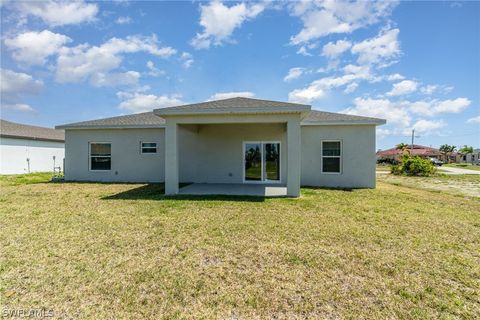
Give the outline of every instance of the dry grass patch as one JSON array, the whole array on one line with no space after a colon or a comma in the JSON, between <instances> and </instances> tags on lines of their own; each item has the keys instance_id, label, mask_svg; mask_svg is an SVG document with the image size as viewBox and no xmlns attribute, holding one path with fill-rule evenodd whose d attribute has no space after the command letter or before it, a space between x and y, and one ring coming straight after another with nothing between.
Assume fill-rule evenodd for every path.
<instances>
[{"instance_id":1,"label":"dry grass patch","mask_svg":"<svg viewBox=\"0 0 480 320\"><path fill-rule=\"evenodd\" d=\"M44 308L54 310L55 317L90 318L204 318L427 318L473 318L480 314L480 200L380 183L377 190L347 190L303 189L301 199L276 199L209 197L166 198L160 195L161 185L54 183L11 185L3 181L0 192L0 300L3 308L14 309Z\"/></svg>"},{"instance_id":2,"label":"dry grass patch","mask_svg":"<svg viewBox=\"0 0 480 320\"><path fill-rule=\"evenodd\" d=\"M474 197L480 197L480 175L453 175L439 174L428 177L403 176L388 174L384 175L377 175L377 180L379 181L386 182L391 184L404 186L413 188L422 189L458 195Z\"/></svg>"}]
</instances>

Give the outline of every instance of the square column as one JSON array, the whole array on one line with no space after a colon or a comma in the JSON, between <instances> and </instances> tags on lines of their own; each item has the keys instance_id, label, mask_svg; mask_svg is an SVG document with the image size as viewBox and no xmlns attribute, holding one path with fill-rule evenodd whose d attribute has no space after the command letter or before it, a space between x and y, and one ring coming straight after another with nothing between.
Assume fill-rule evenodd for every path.
<instances>
[{"instance_id":1,"label":"square column","mask_svg":"<svg viewBox=\"0 0 480 320\"><path fill-rule=\"evenodd\" d=\"M177 123L167 121L165 132L165 195L173 195L178 194L179 188L179 181L178 140L178 127Z\"/></svg>"},{"instance_id":2,"label":"square column","mask_svg":"<svg viewBox=\"0 0 480 320\"><path fill-rule=\"evenodd\" d=\"M296 120L289 120L287 123L287 195L293 197L297 197L300 195L301 173L301 136L300 119Z\"/></svg>"}]
</instances>

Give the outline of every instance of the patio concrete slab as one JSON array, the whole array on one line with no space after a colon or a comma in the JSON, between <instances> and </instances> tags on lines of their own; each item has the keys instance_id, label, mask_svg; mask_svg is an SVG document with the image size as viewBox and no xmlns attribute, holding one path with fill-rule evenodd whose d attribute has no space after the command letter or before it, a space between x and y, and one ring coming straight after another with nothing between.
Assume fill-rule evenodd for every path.
<instances>
[{"instance_id":1,"label":"patio concrete slab","mask_svg":"<svg viewBox=\"0 0 480 320\"><path fill-rule=\"evenodd\" d=\"M287 196L287 187L283 185L246 184L225 184L203 183L194 183L181 188L178 194L181 195L224 195L247 196L277 197Z\"/></svg>"}]
</instances>

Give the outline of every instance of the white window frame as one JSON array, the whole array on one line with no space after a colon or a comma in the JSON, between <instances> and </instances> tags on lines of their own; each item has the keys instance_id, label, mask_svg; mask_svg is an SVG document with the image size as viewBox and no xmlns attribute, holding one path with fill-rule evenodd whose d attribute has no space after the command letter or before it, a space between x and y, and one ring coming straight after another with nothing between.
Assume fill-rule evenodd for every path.
<instances>
[{"instance_id":1,"label":"white window frame","mask_svg":"<svg viewBox=\"0 0 480 320\"><path fill-rule=\"evenodd\" d=\"M322 174L335 175L339 175L343 173L343 141L341 140L321 140L321 146L320 150L321 162L320 166L321 172ZM324 156L323 153L323 143L325 142L339 142L340 144L340 155L338 156ZM339 168L339 172L325 172L323 169L323 159L325 158L338 158L340 159Z\"/></svg>"},{"instance_id":2,"label":"white window frame","mask_svg":"<svg viewBox=\"0 0 480 320\"><path fill-rule=\"evenodd\" d=\"M108 172L112 171L112 143L110 142L102 142L92 141L90 142L89 143L89 152L88 163L89 171L94 172ZM92 163L91 162L92 155L91 154L91 145L94 144L110 144L110 147L111 151L110 156L101 156L104 157L109 157L111 162L111 165L109 170L104 170L92 169L91 166Z\"/></svg>"},{"instance_id":3,"label":"white window frame","mask_svg":"<svg viewBox=\"0 0 480 320\"><path fill-rule=\"evenodd\" d=\"M154 155L158 154L158 144L157 142L145 141L140 141L140 154L145 155ZM147 153L143 152L143 144L145 143L151 143L155 144L155 152L153 153ZM152 148L150 147L144 147L147 148Z\"/></svg>"},{"instance_id":4,"label":"white window frame","mask_svg":"<svg viewBox=\"0 0 480 320\"><path fill-rule=\"evenodd\" d=\"M283 150L282 146L281 141L243 141L242 150L242 179L243 183L250 184L282 184L282 162L283 164L282 158ZM245 175L245 158L246 144L261 144L262 149L261 156L261 181L246 180ZM280 159L279 174L279 180L270 180L264 179L264 167L265 163L264 146L266 144L279 144L280 148L279 161Z\"/></svg>"}]
</instances>

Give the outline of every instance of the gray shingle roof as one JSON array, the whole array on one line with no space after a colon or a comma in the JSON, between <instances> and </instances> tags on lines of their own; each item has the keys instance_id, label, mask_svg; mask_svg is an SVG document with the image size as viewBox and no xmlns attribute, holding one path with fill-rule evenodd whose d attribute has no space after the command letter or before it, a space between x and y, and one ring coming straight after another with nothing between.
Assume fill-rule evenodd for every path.
<instances>
[{"instance_id":1,"label":"gray shingle roof","mask_svg":"<svg viewBox=\"0 0 480 320\"><path fill-rule=\"evenodd\" d=\"M302 121L302 123L307 124L313 124L318 123L327 124L329 123L340 124L344 122L347 123L377 124L384 124L386 121L383 119L368 117L345 114L312 110Z\"/></svg>"},{"instance_id":2,"label":"gray shingle roof","mask_svg":"<svg viewBox=\"0 0 480 320\"><path fill-rule=\"evenodd\" d=\"M56 126L56 128L124 128L134 128L143 127L147 128L154 127L162 127L165 123L165 119L162 118L156 115L152 112L147 112L143 113L133 114L100 119L95 120L78 122Z\"/></svg>"},{"instance_id":3,"label":"gray shingle roof","mask_svg":"<svg viewBox=\"0 0 480 320\"><path fill-rule=\"evenodd\" d=\"M52 141L64 142L65 138L64 130L57 130L49 128L22 124L12 122L0 119L0 136L7 137L25 139L39 140Z\"/></svg>"},{"instance_id":4,"label":"gray shingle roof","mask_svg":"<svg viewBox=\"0 0 480 320\"><path fill-rule=\"evenodd\" d=\"M312 125L317 124L340 124L344 123L353 124L384 124L386 120L375 118L312 110L310 112L310 106L306 105L282 102L245 98L233 98L229 99L219 100L160 109L149 112L106 118L96 120L73 123L57 126L56 128L62 129L66 128L70 129L81 128L147 128L164 127L166 120L157 114L172 114L167 111L172 109L175 113L179 110L185 110L187 113L192 112L206 110L213 110L219 112L227 112L232 108L245 108L249 111L253 108L263 108L263 110L270 108L280 109L285 108L299 107L302 112L308 113L306 117L302 120L302 124Z\"/></svg>"},{"instance_id":5,"label":"gray shingle roof","mask_svg":"<svg viewBox=\"0 0 480 320\"><path fill-rule=\"evenodd\" d=\"M270 111L267 109L271 109L276 112L291 111L305 111L310 110L310 106L302 104L284 102L240 97L226 99L183 105L165 108L155 109L154 113L161 115L183 114L198 113L221 113L244 112L261 112Z\"/></svg>"}]
</instances>

